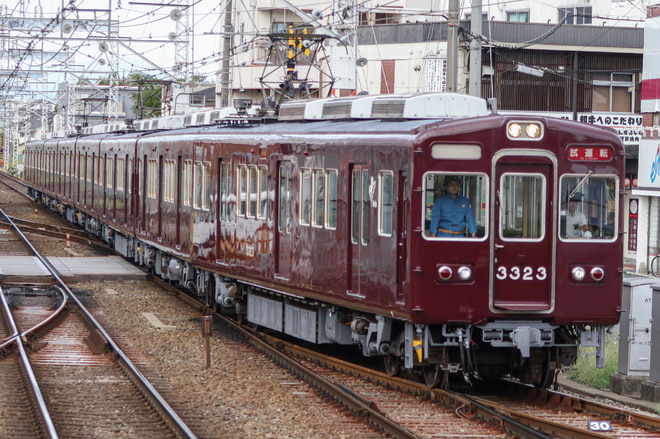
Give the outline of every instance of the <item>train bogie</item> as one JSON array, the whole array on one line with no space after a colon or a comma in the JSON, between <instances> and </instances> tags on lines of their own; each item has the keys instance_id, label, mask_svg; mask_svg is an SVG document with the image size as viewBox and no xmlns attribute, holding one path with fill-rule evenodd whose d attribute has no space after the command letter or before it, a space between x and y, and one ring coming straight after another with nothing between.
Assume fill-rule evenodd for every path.
<instances>
[{"instance_id":1,"label":"train bogie","mask_svg":"<svg viewBox=\"0 0 660 439\"><path fill-rule=\"evenodd\" d=\"M510 373L536 385L548 385L555 370L574 363L580 340L602 340L602 327L618 322L621 311L622 234L620 230L619 188L623 169L622 146L616 135L606 130L559 119L485 115L483 105L469 97L437 96L422 100L403 97L355 98L317 103L306 114L324 114L323 105L336 105L327 113L340 120L290 121L183 129L160 132L98 135L73 140L36 142L28 147L27 178L39 200L67 202L67 215L112 244L122 254L202 298L207 304L234 310L240 319L315 343L358 344L365 356L383 356L388 373L415 368L432 386L452 372L471 380ZM424 110L413 107L421 102L443 103L443 118L424 118ZM476 118L450 117L449 100L466 103L466 115L477 108ZM57 160L62 154L74 163L61 176ZM285 110L286 119L293 119L300 106ZM351 116L337 117L345 106ZM370 110L378 119L363 115Z\"/></svg>"}]
</instances>

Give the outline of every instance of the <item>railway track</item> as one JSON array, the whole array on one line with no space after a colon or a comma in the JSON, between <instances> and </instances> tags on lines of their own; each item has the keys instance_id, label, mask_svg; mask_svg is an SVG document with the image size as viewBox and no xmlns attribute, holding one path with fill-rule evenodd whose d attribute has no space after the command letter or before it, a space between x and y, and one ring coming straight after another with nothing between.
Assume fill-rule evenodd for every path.
<instances>
[{"instance_id":1,"label":"railway track","mask_svg":"<svg viewBox=\"0 0 660 439\"><path fill-rule=\"evenodd\" d=\"M504 391L491 395L472 395L428 389L425 385L407 380L392 379L385 374L379 374L369 370L363 371L358 367L334 358L319 359L317 354L304 353L304 349L277 339L270 340L270 349L259 346L267 337L260 333L250 343L266 351L272 359L283 353L290 358L275 360L321 392L354 412L357 430L362 424L393 437L654 437L658 437L657 418L641 416L635 413L608 407L564 395L520 388ZM587 427L590 420L608 420L612 426L612 432L589 432ZM504 399L502 394L517 394L516 399ZM200 303L184 295L196 307L202 309ZM319 377L307 378L308 370Z\"/></svg>"},{"instance_id":2,"label":"railway track","mask_svg":"<svg viewBox=\"0 0 660 439\"><path fill-rule=\"evenodd\" d=\"M6 333L1 343L3 356L0 366L0 382L7 385L9 392L3 391L3 398L19 412L2 410L0 437L155 437L196 437L110 337L91 314L19 230L15 227L16 232L35 255L48 267L59 285L53 290L38 289L28 285L19 286L9 280L13 287L2 294ZM57 306L52 300L56 296L62 298Z\"/></svg>"}]
</instances>

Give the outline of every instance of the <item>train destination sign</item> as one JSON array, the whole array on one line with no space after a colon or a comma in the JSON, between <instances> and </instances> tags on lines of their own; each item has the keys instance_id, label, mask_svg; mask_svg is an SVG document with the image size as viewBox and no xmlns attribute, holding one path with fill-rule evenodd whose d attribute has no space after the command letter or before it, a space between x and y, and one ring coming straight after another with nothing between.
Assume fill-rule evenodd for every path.
<instances>
[{"instance_id":1,"label":"train destination sign","mask_svg":"<svg viewBox=\"0 0 660 439\"><path fill-rule=\"evenodd\" d=\"M601 147L587 146L569 146L567 152L569 161L610 161L612 158L612 153L611 149L605 146Z\"/></svg>"}]
</instances>

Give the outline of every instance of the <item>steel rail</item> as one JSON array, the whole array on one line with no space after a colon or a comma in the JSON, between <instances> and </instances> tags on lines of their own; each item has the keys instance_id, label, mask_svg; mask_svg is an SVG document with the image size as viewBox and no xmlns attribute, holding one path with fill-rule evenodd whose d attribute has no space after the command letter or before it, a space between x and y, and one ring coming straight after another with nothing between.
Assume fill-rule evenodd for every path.
<instances>
[{"instance_id":1,"label":"steel rail","mask_svg":"<svg viewBox=\"0 0 660 439\"><path fill-rule=\"evenodd\" d=\"M4 292L0 285L0 300L2 303L3 311L9 324L12 334L11 341L16 343L21 361L22 366L27 378L33 398L38 408L37 413L43 424L45 431L51 439L55 439L59 437L42 393L28 357L24 344L16 325L6 300Z\"/></svg>"},{"instance_id":2,"label":"steel rail","mask_svg":"<svg viewBox=\"0 0 660 439\"><path fill-rule=\"evenodd\" d=\"M81 316L93 327L97 329L107 342L109 346L115 354L134 376L137 380L137 384L146 390L166 416L168 422L171 419L170 426L180 434L190 438L196 438L196 436L185 423L128 357L79 299L68 287L59 275L55 267L45 258L41 255L20 230L5 213L0 207L0 213L12 224L20 238L51 273L57 282L66 293L76 304L82 312Z\"/></svg>"}]
</instances>

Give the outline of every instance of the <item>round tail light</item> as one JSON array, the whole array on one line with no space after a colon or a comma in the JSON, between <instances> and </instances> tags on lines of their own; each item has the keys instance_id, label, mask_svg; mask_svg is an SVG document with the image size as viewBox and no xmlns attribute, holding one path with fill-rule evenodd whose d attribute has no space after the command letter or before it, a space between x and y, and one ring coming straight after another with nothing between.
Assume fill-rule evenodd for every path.
<instances>
[{"instance_id":1,"label":"round tail light","mask_svg":"<svg viewBox=\"0 0 660 439\"><path fill-rule=\"evenodd\" d=\"M450 267L446 266L441 266L438 270L438 274L440 279L443 280L447 280L451 278L452 274L452 270Z\"/></svg>"},{"instance_id":2,"label":"round tail light","mask_svg":"<svg viewBox=\"0 0 660 439\"><path fill-rule=\"evenodd\" d=\"M595 267L593 268L592 268L590 273L593 280L597 281L601 281L604 277L604 271L602 267Z\"/></svg>"}]
</instances>

